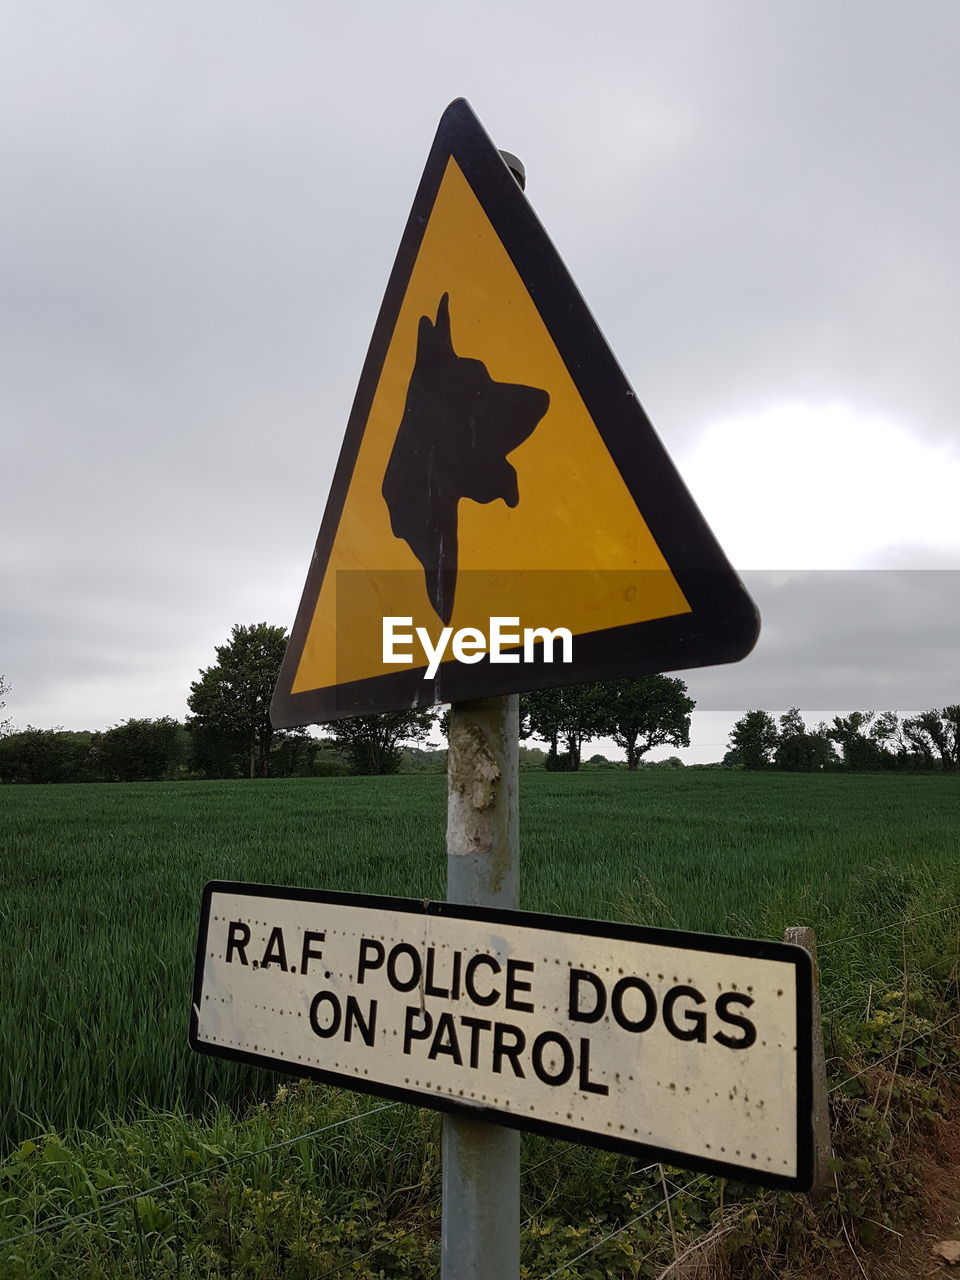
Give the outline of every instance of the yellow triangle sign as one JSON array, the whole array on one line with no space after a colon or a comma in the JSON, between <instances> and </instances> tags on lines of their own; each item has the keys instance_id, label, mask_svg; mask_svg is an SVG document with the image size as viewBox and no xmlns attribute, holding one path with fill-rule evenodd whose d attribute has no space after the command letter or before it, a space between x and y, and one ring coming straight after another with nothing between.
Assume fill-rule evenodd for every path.
<instances>
[{"instance_id":1,"label":"yellow triangle sign","mask_svg":"<svg viewBox=\"0 0 960 1280\"><path fill-rule=\"evenodd\" d=\"M756 610L693 503L520 187L466 102L458 99L444 113L411 211L368 353L299 610L270 710L277 727L561 684L739 660L752 649L759 628Z\"/></svg>"}]
</instances>

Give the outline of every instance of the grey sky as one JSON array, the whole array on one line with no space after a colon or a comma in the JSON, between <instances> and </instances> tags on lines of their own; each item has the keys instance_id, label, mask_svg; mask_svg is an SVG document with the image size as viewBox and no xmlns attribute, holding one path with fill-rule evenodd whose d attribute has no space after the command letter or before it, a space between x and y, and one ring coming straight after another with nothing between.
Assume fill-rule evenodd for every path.
<instances>
[{"instance_id":1,"label":"grey sky","mask_svg":"<svg viewBox=\"0 0 960 1280\"><path fill-rule=\"evenodd\" d=\"M755 587L765 623L758 651L738 668L690 674L691 693L714 708L899 706L954 701L960 526L951 509L960 486L956 336L960 328L960 172L956 164L960 11L952 3L750 3L453 5L51 4L10 3L0 18L0 167L0 415L4 481L0 506L0 667L13 685L6 712L18 723L100 728L132 715L183 715L188 686L236 621L292 622L371 329L436 122L452 97L466 95L496 142L525 159L529 195L671 453L735 563L744 570L930 568L939 574L860 574L838 593L817 577Z\"/></svg>"}]
</instances>

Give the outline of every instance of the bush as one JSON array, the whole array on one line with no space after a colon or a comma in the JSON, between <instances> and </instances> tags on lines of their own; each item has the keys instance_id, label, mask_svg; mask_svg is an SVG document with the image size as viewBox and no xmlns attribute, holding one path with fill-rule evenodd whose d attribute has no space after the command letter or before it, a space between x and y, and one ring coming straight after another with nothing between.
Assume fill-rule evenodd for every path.
<instances>
[{"instance_id":1,"label":"bush","mask_svg":"<svg viewBox=\"0 0 960 1280\"><path fill-rule=\"evenodd\" d=\"M189 740L183 725L169 716L158 719L130 719L100 734L94 735L91 741L91 765L102 780L123 782L156 781L175 778L185 764L189 748Z\"/></svg>"},{"instance_id":2,"label":"bush","mask_svg":"<svg viewBox=\"0 0 960 1280\"><path fill-rule=\"evenodd\" d=\"M52 783L86 781L91 779L90 743L92 734L86 732L70 732L56 729L42 730L28 726L27 730L0 738L0 781L14 783Z\"/></svg>"}]
</instances>

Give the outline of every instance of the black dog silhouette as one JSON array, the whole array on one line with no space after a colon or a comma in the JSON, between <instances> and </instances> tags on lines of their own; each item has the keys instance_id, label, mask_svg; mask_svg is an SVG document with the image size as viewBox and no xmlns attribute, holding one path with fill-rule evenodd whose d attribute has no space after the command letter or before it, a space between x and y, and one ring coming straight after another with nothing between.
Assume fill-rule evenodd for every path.
<instances>
[{"instance_id":1,"label":"black dog silhouette","mask_svg":"<svg viewBox=\"0 0 960 1280\"><path fill-rule=\"evenodd\" d=\"M445 625L452 617L458 565L458 504L463 497L485 504L501 498L511 509L519 503L518 475L506 456L530 436L550 406L548 393L535 387L494 381L481 360L458 356L452 342L448 294L442 295L435 322L425 315L419 321L416 357L404 411L382 486L394 535L406 541L423 566L429 600Z\"/></svg>"}]
</instances>

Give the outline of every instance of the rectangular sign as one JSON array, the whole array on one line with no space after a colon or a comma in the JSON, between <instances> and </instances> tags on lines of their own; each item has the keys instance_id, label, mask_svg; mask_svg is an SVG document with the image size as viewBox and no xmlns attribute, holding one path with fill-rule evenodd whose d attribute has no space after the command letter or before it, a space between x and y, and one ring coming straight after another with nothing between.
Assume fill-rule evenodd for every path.
<instances>
[{"instance_id":1,"label":"rectangular sign","mask_svg":"<svg viewBox=\"0 0 960 1280\"><path fill-rule=\"evenodd\" d=\"M483 1119L783 1189L806 1190L812 1181L811 1074L811 965L807 952L797 946L435 902L212 881L203 894L190 1031L190 1046L200 1052L304 1075L425 1106L467 1112Z\"/></svg>"}]
</instances>

